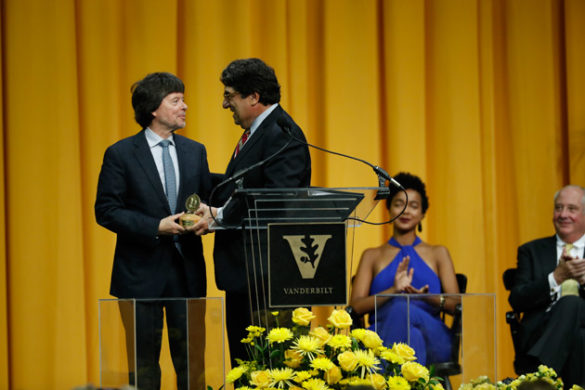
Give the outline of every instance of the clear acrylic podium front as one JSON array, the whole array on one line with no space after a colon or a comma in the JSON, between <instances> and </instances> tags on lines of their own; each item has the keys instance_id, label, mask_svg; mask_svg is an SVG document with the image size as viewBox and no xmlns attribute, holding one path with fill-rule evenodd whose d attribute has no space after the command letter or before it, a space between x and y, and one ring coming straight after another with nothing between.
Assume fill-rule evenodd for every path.
<instances>
[{"instance_id":1,"label":"clear acrylic podium front","mask_svg":"<svg viewBox=\"0 0 585 390\"><path fill-rule=\"evenodd\" d=\"M374 330L381 335L385 343L392 344L390 340L384 339L383 334L391 335L414 348L417 355L415 344L421 342L421 334L427 349L435 348L435 357L445 353L444 348L449 348L449 353L454 351L455 357L451 356L447 361L455 360L460 367L461 374L450 378L453 388L458 388L461 383L467 383L480 376L487 376L494 384L497 380L496 351L496 319L495 294L380 294L375 296L375 310L370 315L370 324L374 324ZM452 322L456 316L447 314L443 322L454 338L450 340L451 345L435 341L441 339L441 332L434 329L427 329L429 323L436 327L437 323L429 322L420 309L427 309L441 321L441 316L437 304L443 296L447 308L459 305L461 325L455 330L451 330ZM433 342L429 342L428 338L434 338ZM434 347L428 345L434 343Z\"/></svg>"},{"instance_id":2,"label":"clear acrylic podium front","mask_svg":"<svg viewBox=\"0 0 585 390\"><path fill-rule=\"evenodd\" d=\"M188 390L205 389L210 385L214 390L225 386L225 373L224 360L225 351L223 298L174 298L164 299L184 306L186 314L185 326L186 338ZM139 347L136 342L136 304L158 302L163 300L131 299L100 299L99 304L100 388L119 388L133 383L139 390L141 374L137 364L136 354ZM170 388L164 383L172 382L171 389L176 388L175 371L170 357L165 358L162 352L160 360L169 364L160 364L163 378L162 388ZM165 320L162 344L165 344L169 333ZM172 380L164 382L164 378L170 376Z\"/></svg>"}]
</instances>

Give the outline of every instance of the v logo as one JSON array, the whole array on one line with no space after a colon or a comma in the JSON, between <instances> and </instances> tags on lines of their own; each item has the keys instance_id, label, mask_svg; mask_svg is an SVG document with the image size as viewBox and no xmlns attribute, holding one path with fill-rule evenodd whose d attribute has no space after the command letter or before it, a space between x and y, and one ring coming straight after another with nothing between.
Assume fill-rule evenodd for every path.
<instances>
[{"instance_id":1,"label":"v logo","mask_svg":"<svg viewBox=\"0 0 585 390\"><path fill-rule=\"evenodd\" d=\"M303 279L313 279L320 261L326 243L333 235L306 235L283 235L282 237L288 242L300 272Z\"/></svg>"}]
</instances>

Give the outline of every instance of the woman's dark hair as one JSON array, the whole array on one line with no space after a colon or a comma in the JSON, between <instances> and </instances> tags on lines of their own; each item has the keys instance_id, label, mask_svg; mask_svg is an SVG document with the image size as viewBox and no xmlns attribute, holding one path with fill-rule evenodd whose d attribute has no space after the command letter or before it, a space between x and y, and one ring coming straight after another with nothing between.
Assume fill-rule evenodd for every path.
<instances>
[{"instance_id":1,"label":"woman's dark hair","mask_svg":"<svg viewBox=\"0 0 585 390\"><path fill-rule=\"evenodd\" d=\"M231 87L244 97L256 92L260 95L260 103L267 105L280 102L280 87L273 69L261 60L257 58L250 58L248 59L239 59L232 62L223 70L220 79L224 86Z\"/></svg>"},{"instance_id":2,"label":"woman's dark hair","mask_svg":"<svg viewBox=\"0 0 585 390\"><path fill-rule=\"evenodd\" d=\"M393 178L397 181L406 189L411 189L416 191L420 194L422 203L422 213L425 214L429 206L429 201L426 193L426 189L425 185L419 177L405 172L400 172ZM390 193L386 201L386 206L389 210L393 197L402 191L394 186L390 185L389 189Z\"/></svg>"},{"instance_id":3,"label":"woman's dark hair","mask_svg":"<svg viewBox=\"0 0 585 390\"><path fill-rule=\"evenodd\" d=\"M150 73L143 79L133 84L131 88L132 96L132 103L135 113L135 119L138 124L144 128L148 127L154 118L152 114L160 105L163 99L171 93L177 92L184 93L184 84L179 78L172 74L164 72Z\"/></svg>"}]
</instances>

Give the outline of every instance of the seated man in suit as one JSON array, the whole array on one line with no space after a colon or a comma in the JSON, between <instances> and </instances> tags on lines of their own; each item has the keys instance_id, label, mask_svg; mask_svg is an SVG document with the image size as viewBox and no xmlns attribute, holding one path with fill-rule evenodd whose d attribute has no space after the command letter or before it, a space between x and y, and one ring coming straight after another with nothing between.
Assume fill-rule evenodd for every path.
<instances>
[{"instance_id":1,"label":"seated man in suit","mask_svg":"<svg viewBox=\"0 0 585 390\"><path fill-rule=\"evenodd\" d=\"M584 295L585 275L584 249L585 245L585 188L573 185L569 185L555 193L553 219L556 235L532 241L519 247L516 280L510 294L509 301L514 310L525 313L521 325L518 356L516 361L521 360L525 371L534 371L540 363L555 369L568 388L574 384L585 385L585 303Z\"/></svg>"}]
</instances>

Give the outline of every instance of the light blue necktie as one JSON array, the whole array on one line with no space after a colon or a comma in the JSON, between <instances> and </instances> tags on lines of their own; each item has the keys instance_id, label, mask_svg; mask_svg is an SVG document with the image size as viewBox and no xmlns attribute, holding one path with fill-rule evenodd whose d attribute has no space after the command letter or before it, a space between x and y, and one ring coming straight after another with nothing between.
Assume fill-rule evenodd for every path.
<instances>
[{"instance_id":1,"label":"light blue necktie","mask_svg":"<svg viewBox=\"0 0 585 390\"><path fill-rule=\"evenodd\" d=\"M162 140L159 144L163 149L162 154L164 175L165 177L165 186L166 194L171 211L174 215L176 208L177 195L176 190L176 179L174 166L170 154L169 150L170 140Z\"/></svg>"}]
</instances>

